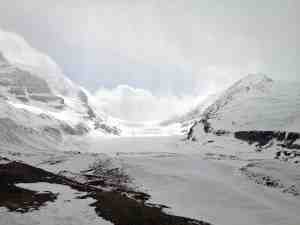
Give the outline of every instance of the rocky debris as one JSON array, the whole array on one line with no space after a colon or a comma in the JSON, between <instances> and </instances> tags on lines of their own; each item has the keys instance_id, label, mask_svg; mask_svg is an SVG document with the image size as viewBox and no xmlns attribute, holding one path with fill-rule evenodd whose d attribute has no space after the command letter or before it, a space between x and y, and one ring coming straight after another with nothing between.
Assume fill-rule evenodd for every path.
<instances>
[{"instance_id":1,"label":"rocky debris","mask_svg":"<svg viewBox=\"0 0 300 225\"><path fill-rule=\"evenodd\" d=\"M278 159L283 161L287 161L294 160L295 164L296 163L300 162L297 160L299 158L300 161L300 151L292 150L281 150L276 153L275 159Z\"/></svg>"},{"instance_id":2,"label":"rocky debris","mask_svg":"<svg viewBox=\"0 0 300 225\"><path fill-rule=\"evenodd\" d=\"M214 131L213 133L217 136L222 136L230 134L230 132L228 131L219 129L219 130Z\"/></svg>"},{"instance_id":3,"label":"rocky debris","mask_svg":"<svg viewBox=\"0 0 300 225\"><path fill-rule=\"evenodd\" d=\"M98 130L96 129L101 129L105 131L110 134L119 135L121 134L121 130L114 126L109 126L104 123L103 123L100 121L96 121L95 124L95 129Z\"/></svg>"},{"instance_id":4,"label":"rocky debris","mask_svg":"<svg viewBox=\"0 0 300 225\"><path fill-rule=\"evenodd\" d=\"M78 94L78 96L81 101L83 105L86 109L87 116L84 118L87 119L92 120L94 124L94 129L101 129L107 133L116 135L120 135L121 131L117 127L113 126L110 126L104 123L103 119L99 117L90 105L89 103L89 99L85 92L82 90L80 90Z\"/></svg>"},{"instance_id":5,"label":"rocky debris","mask_svg":"<svg viewBox=\"0 0 300 225\"><path fill-rule=\"evenodd\" d=\"M269 187L276 188L283 188L283 183L282 185L279 179L276 179L270 176L264 175L266 174L255 173L247 169L250 167L252 167L252 164L248 164L247 166L241 168L240 171L250 179L254 181L255 183Z\"/></svg>"},{"instance_id":6,"label":"rocky debris","mask_svg":"<svg viewBox=\"0 0 300 225\"><path fill-rule=\"evenodd\" d=\"M294 185L287 184L271 175L261 172L256 172L251 169L251 168L255 168L260 166L255 163L250 163L245 166L241 168L240 169L243 175L244 175L257 184L265 186L271 188L275 188L281 190L281 192L291 194L295 196L296 196L300 195L300 190Z\"/></svg>"},{"instance_id":7,"label":"rocky debris","mask_svg":"<svg viewBox=\"0 0 300 225\"><path fill-rule=\"evenodd\" d=\"M98 160L91 165L89 169L85 171L81 171L81 173L85 175L88 179L88 184L92 184L94 185L99 181L101 181L102 185L103 186L107 187L111 187L113 189L117 188L118 189L127 189L127 188L132 181L131 180L129 176L124 172L122 168L113 167L113 162L109 159L105 159L107 160Z\"/></svg>"},{"instance_id":8,"label":"rocky debris","mask_svg":"<svg viewBox=\"0 0 300 225\"><path fill-rule=\"evenodd\" d=\"M295 185L291 185L290 187L284 189L283 192L283 193L287 193L291 194L295 196L299 196L300 194L299 190L297 189Z\"/></svg>"},{"instance_id":9,"label":"rocky debris","mask_svg":"<svg viewBox=\"0 0 300 225\"><path fill-rule=\"evenodd\" d=\"M194 133L195 131L195 127L198 126L202 126L204 133L209 134L209 133L213 134L217 136L222 136L230 134L230 132L224 129L214 129L209 121L209 117L207 114L205 117L198 121L194 122L194 124L188 129L187 136L187 140L197 141Z\"/></svg>"},{"instance_id":10,"label":"rocky debris","mask_svg":"<svg viewBox=\"0 0 300 225\"><path fill-rule=\"evenodd\" d=\"M89 104L89 100L88 97L83 90L80 90L78 93L78 97L83 104L87 111L87 119L93 120L94 119L99 119L94 111L90 106Z\"/></svg>"},{"instance_id":11,"label":"rocky debris","mask_svg":"<svg viewBox=\"0 0 300 225\"><path fill-rule=\"evenodd\" d=\"M189 129L187 135L187 140L190 140L195 141L194 137L193 136L195 126L197 126L198 122L194 122L194 123Z\"/></svg>"},{"instance_id":12,"label":"rocky debris","mask_svg":"<svg viewBox=\"0 0 300 225\"><path fill-rule=\"evenodd\" d=\"M72 111L76 110L76 116L79 115L79 121L77 125L71 124L63 119L54 119L56 116L51 116L50 120L57 120L53 123L67 123L62 125L62 131L71 135L83 135L95 128L103 129L103 133L118 134L121 132L117 128L106 125L102 118L99 117L91 104L90 105L88 94L81 88L75 85L61 74L62 75L52 76L41 74L41 71L36 71L17 65L12 64L4 59L0 54L0 98L12 104L8 104L9 110L13 110L22 116L22 114L36 114L31 110L39 111L39 110L47 112L53 110L56 112L61 110ZM78 110L72 105L76 102ZM51 124L51 121L47 121L47 124ZM91 121L94 127L90 127ZM17 122L22 122L21 120Z\"/></svg>"},{"instance_id":13,"label":"rocky debris","mask_svg":"<svg viewBox=\"0 0 300 225\"><path fill-rule=\"evenodd\" d=\"M71 135L79 135L79 136L87 134L89 132L89 128L83 123L79 123L74 126L72 126L66 123L62 123L61 122L60 127L64 133Z\"/></svg>"},{"instance_id":14,"label":"rocky debris","mask_svg":"<svg viewBox=\"0 0 300 225\"><path fill-rule=\"evenodd\" d=\"M248 142L251 146L253 143L257 143L258 146L264 146L268 144L271 140L275 138L282 141L285 137L285 134L284 134L280 132L276 133L272 131L239 131L234 133L234 137L241 140Z\"/></svg>"},{"instance_id":15,"label":"rocky debris","mask_svg":"<svg viewBox=\"0 0 300 225\"><path fill-rule=\"evenodd\" d=\"M255 143L256 143L256 147L260 148L264 147L266 148L272 146L272 141L276 140L274 141L281 142L277 144L278 146L290 149L293 149L298 147L298 145L293 143L297 140L300 139L300 133L293 132L277 131L264 131L255 130L251 131L238 131L234 133L234 137L240 140L248 142L251 145Z\"/></svg>"},{"instance_id":16,"label":"rocky debris","mask_svg":"<svg viewBox=\"0 0 300 225\"><path fill-rule=\"evenodd\" d=\"M197 139L194 134L195 134L195 127L198 126L203 126L203 129L204 133L212 133L213 131L213 127L212 129L211 125L208 121L208 119L202 119L199 121L194 122L194 123L189 129L187 133L187 140L197 141Z\"/></svg>"},{"instance_id":17,"label":"rocky debris","mask_svg":"<svg viewBox=\"0 0 300 225\"><path fill-rule=\"evenodd\" d=\"M25 213L33 209L37 209L45 203L49 201L55 201L57 196L52 193L38 193L17 187L14 184L21 183L29 183L44 182L54 184L66 185L75 190L88 193L81 198L92 198L96 200L90 206L95 208L96 213L101 217L111 222L116 225L209 225L209 223L192 219L167 214L163 210L165 206L146 203L150 196L141 192L131 192L120 189L116 189L112 191L107 191L103 188L94 186L86 183L81 183L60 175L57 175L35 167L19 162L12 161L6 164L0 164L0 206L5 207L13 211ZM98 165L98 169L102 171L102 169Z\"/></svg>"}]
</instances>

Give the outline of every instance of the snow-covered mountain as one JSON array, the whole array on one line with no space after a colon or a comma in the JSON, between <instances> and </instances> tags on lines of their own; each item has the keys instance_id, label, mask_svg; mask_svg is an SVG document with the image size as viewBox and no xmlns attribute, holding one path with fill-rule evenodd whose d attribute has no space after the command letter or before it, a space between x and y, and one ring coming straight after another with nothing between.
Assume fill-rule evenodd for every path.
<instances>
[{"instance_id":1,"label":"snow-covered mountain","mask_svg":"<svg viewBox=\"0 0 300 225\"><path fill-rule=\"evenodd\" d=\"M32 73L36 76L46 81L50 88L57 94L69 95L76 94L78 90L78 86L72 83L63 73L59 66L48 56L31 47L22 37L18 35L13 33L0 30L0 51L2 55L2 62L3 60L20 69L27 71L28 73Z\"/></svg>"},{"instance_id":2,"label":"snow-covered mountain","mask_svg":"<svg viewBox=\"0 0 300 225\"><path fill-rule=\"evenodd\" d=\"M215 131L224 131L228 132L245 131L257 130L262 131L276 131L299 132L300 128L299 118L300 116L300 88L299 84L293 83L275 81L262 74L256 74L252 75L248 75L234 84L220 95L211 105L207 107L198 119L199 122L192 128L195 136L197 132L195 130L199 129L198 133L212 129Z\"/></svg>"},{"instance_id":3,"label":"snow-covered mountain","mask_svg":"<svg viewBox=\"0 0 300 225\"><path fill-rule=\"evenodd\" d=\"M118 134L119 130L116 127L110 126L106 123L104 115L95 111L90 101L91 97L87 91L76 85L64 75L58 65L47 56L30 47L25 40L14 34L0 31L0 103L1 107L0 114L0 125L1 147L6 147L10 144L24 148L28 147L57 148L60 144L64 144L69 136L83 135L92 130L96 130L100 133L105 134Z\"/></svg>"},{"instance_id":4,"label":"snow-covered mountain","mask_svg":"<svg viewBox=\"0 0 300 225\"><path fill-rule=\"evenodd\" d=\"M182 115L176 116L166 120L160 122L159 125L164 128L171 127L177 127L177 133L184 134L186 134L189 130L191 126L195 123L195 121L199 120L202 116L207 107L211 105L218 97L220 95L216 94L212 94L208 96L188 112Z\"/></svg>"}]
</instances>

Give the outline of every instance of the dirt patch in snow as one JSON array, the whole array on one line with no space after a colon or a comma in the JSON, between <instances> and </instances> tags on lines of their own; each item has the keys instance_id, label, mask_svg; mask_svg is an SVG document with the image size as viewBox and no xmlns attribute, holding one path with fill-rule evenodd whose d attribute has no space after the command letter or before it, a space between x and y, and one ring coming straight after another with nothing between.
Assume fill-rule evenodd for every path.
<instances>
[{"instance_id":1,"label":"dirt patch in snow","mask_svg":"<svg viewBox=\"0 0 300 225\"><path fill-rule=\"evenodd\" d=\"M87 193L81 198L92 198L96 201L89 206L95 208L96 213L101 217L117 225L209 225L209 223L192 219L167 214L163 210L166 206L149 204L147 202L150 196L140 192L135 192L120 188L116 188L112 191L107 191L89 184L78 182L60 175L57 175L35 167L22 163L13 161L6 164L0 164L0 184L1 188L0 197L0 206L6 207L10 210L24 213L31 209L37 209L48 201L55 201L56 195L52 193L39 193L14 186L18 183L29 183L44 182L54 184L66 185L76 190Z\"/></svg>"},{"instance_id":2,"label":"dirt patch in snow","mask_svg":"<svg viewBox=\"0 0 300 225\"><path fill-rule=\"evenodd\" d=\"M55 201L57 197L56 195L50 192L46 193L40 193L33 191L17 187L15 185L9 184L2 184L0 181L0 207L6 207L9 211L13 211L17 212L24 213L34 210L37 210L46 203Z\"/></svg>"}]
</instances>

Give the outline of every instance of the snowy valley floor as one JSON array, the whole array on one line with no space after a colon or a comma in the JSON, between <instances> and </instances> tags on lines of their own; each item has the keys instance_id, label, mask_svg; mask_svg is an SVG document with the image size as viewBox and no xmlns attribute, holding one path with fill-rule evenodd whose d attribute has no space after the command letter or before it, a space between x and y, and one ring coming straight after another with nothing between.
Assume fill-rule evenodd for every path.
<instances>
[{"instance_id":1,"label":"snowy valley floor","mask_svg":"<svg viewBox=\"0 0 300 225\"><path fill-rule=\"evenodd\" d=\"M230 137L210 137L207 141L197 142L187 142L179 135L169 137L135 137L113 138L94 137L86 138L83 153L71 152L36 152L14 152L0 148L0 156L13 160L20 160L31 165L71 179L77 182L88 184L92 187L99 187L103 190L110 191L118 188L119 192L130 198L147 200L148 196L141 193L146 193L150 195L149 203L164 205L169 207L162 210L168 214L196 219L200 221L205 221L215 225L300 225L300 164L295 161L274 159L276 148L265 149L261 152L256 152L252 146ZM76 198L83 195L60 184L47 185L42 182L27 184L18 181L17 187L38 191L49 191L59 194L56 201L47 202L37 210L33 210L27 213L9 212L0 204L0 224L60 224L111 224L97 217L93 207L88 207L96 199L88 198ZM0 165L7 163L3 158Z\"/></svg>"}]
</instances>

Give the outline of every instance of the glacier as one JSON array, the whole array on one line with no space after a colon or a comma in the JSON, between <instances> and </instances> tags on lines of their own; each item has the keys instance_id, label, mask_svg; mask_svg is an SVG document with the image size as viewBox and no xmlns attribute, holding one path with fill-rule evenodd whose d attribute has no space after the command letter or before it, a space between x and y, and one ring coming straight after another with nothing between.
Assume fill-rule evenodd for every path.
<instances>
[{"instance_id":1,"label":"glacier","mask_svg":"<svg viewBox=\"0 0 300 225\"><path fill-rule=\"evenodd\" d=\"M145 122L134 122L119 119L105 113L95 103L96 99L88 91L69 80L56 63L49 57L33 48L19 35L0 30L0 224L62 224L177 225L189 224L206 225L212 224L233 225L280 225L285 224L298 225L300 221L300 184L299 180L300 162L299 142L300 90L298 84L279 82L261 74L248 75L223 91L210 96L186 114L163 121ZM37 199L42 195L46 199ZM15 196L7 199L8 195ZM24 199L20 198L20 192Z\"/></svg>"}]
</instances>

